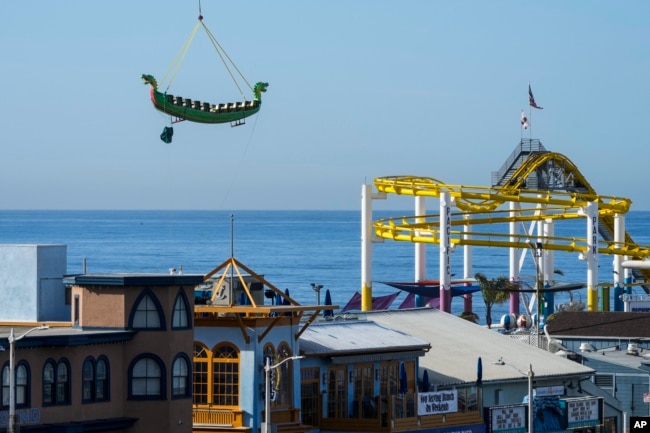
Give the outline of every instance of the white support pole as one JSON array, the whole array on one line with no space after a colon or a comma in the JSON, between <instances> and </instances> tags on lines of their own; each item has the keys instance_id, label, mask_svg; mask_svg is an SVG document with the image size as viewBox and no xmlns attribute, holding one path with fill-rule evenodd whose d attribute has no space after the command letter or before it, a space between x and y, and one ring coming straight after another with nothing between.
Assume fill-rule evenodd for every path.
<instances>
[{"instance_id":1,"label":"white support pole","mask_svg":"<svg viewBox=\"0 0 650 433\"><path fill-rule=\"evenodd\" d=\"M418 282L423 281L426 277L426 243L421 242L414 243L415 266L414 273L415 281ZM415 202L415 217L421 217L426 215L426 202L424 196L415 196L414 200ZM424 305L423 297L420 295L416 295L416 301L415 303L416 307L423 307ZM417 218L418 223L424 223L424 218Z\"/></svg>"},{"instance_id":2,"label":"white support pole","mask_svg":"<svg viewBox=\"0 0 650 433\"><path fill-rule=\"evenodd\" d=\"M361 265L361 277L362 311L368 311L372 310L372 216L372 185L363 184L362 188L361 197Z\"/></svg>"},{"instance_id":3,"label":"white support pole","mask_svg":"<svg viewBox=\"0 0 650 433\"><path fill-rule=\"evenodd\" d=\"M537 317L536 325L537 341L538 347L541 347L540 334L540 329L542 329L545 323L544 310L544 295L542 294L544 286L544 261L545 257L544 252L544 239L545 233L543 220L537 220L537 236L538 236L536 244L536 274L537 278L536 285L536 299L537 309L536 307ZM540 215L543 215L545 206L540 206Z\"/></svg>"},{"instance_id":4,"label":"white support pole","mask_svg":"<svg viewBox=\"0 0 650 433\"><path fill-rule=\"evenodd\" d=\"M519 265L520 255L520 249L512 246L509 250L509 272L511 281L516 282L520 281L520 269ZM519 294L516 292L511 292L509 302L510 304L509 313L519 316ZM509 224L510 242L513 243L519 241L519 224L515 221L511 221ZM520 204L516 202L512 201L509 203L510 211L510 217L516 217L520 208Z\"/></svg>"},{"instance_id":5,"label":"white support pole","mask_svg":"<svg viewBox=\"0 0 650 433\"><path fill-rule=\"evenodd\" d=\"M537 347L541 348L541 338L540 329L543 325L545 321L543 317L542 302L543 297L541 293L543 289L543 242L536 242L534 253L536 272L536 290L535 294L536 302L536 311L535 330L537 342Z\"/></svg>"},{"instance_id":6,"label":"white support pole","mask_svg":"<svg viewBox=\"0 0 650 433\"><path fill-rule=\"evenodd\" d=\"M549 284L554 280L554 254L552 250L545 248L544 251L544 261L543 259L544 266L543 273L544 277L544 281ZM549 242L548 239L554 236L554 224L552 219L548 219L543 222L542 227L544 240L545 238L547 246Z\"/></svg>"},{"instance_id":7,"label":"white support pole","mask_svg":"<svg viewBox=\"0 0 650 433\"><path fill-rule=\"evenodd\" d=\"M265 417L264 428L262 433L271 433L270 405L271 398L270 395L270 379L271 365L270 361L271 357L265 357L266 360L264 368L265 372Z\"/></svg>"},{"instance_id":8,"label":"white support pole","mask_svg":"<svg viewBox=\"0 0 650 433\"><path fill-rule=\"evenodd\" d=\"M470 279L474 277L473 273L472 250L472 245L464 245L463 250L463 279ZM472 238L471 231L471 220L472 214L466 213L462 216L466 222L463 227L465 232L463 236L464 240L469 240ZM464 301L463 312L471 313L473 309L472 300L472 293L468 293L463 295ZM466 283L466 285L471 285L471 283Z\"/></svg>"},{"instance_id":9,"label":"white support pole","mask_svg":"<svg viewBox=\"0 0 650 433\"><path fill-rule=\"evenodd\" d=\"M9 372L9 419L7 431L9 433L14 433L15 429L15 416L16 408L15 385L15 343L16 339L14 335L14 328L11 328L9 338L10 351Z\"/></svg>"},{"instance_id":10,"label":"white support pole","mask_svg":"<svg viewBox=\"0 0 650 433\"><path fill-rule=\"evenodd\" d=\"M617 248L623 247L625 243L625 214L614 214L614 241ZM623 287L625 275L624 274L624 269L622 265L624 257L618 254L614 254L613 265L614 274L613 278L615 286L619 287Z\"/></svg>"},{"instance_id":11,"label":"white support pole","mask_svg":"<svg viewBox=\"0 0 650 433\"><path fill-rule=\"evenodd\" d=\"M472 245L464 245L463 250L463 269L464 267L463 278L466 279L470 279L474 277L473 272L472 249ZM463 226L464 234L462 239L468 240L472 239L471 228L471 214L464 214L463 217L466 222Z\"/></svg>"},{"instance_id":12,"label":"white support pole","mask_svg":"<svg viewBox=\"0 0 650 433\"><path fill-rule=\"evenodd\" d=\"M555 279L554 251L547 247L544 249L543 260L543 279L545 283L545 287L552 285ZM543 310L544 312L544 320L550 315L554 313L555 306L554 303L554 292L546 292L544 298ZM550 244L550 240L555 234L554 230L555 226L553 219L546 219L542 225L544 235L544 239L546 239L546 246Z\"/></svg>"},{"instance_id":13,"label":"white support pole","mask_svg":"<svg viewBox=\"0 0 650 433\"><path fill-rule=\"evenodd\" d=\"M587 280L587 311L598 311L598 305L598 255L598 202L589 202L586 207L587 223L587 242L588 250L586 256L588 265Z\"/></svg>"},{"instance_id":14,"label":"white support pole","mask_svg":"<svg viewBox=\"0 0 650 433\"><path fill-rule=\"evenodd\" d=\"M534 421L535 419L533 409L533 403L534 399L533 390L533 383L534 373L532 368L532 364L529 365L528 380L528 433L534 433Z\"/></svg>"},{"instance_id":15,"label":"white support pole","mask_svg":"<svg viewBox=\"0 0 650 433\"><path fill-rule=\"evenodd\" d=\"M451 313L451 263L450 259L451 249L451 241L450 237L451 227L451 218L450 195L447 191L440 194L440 258L439 263L440 283L440 311Z\"/></svg>"}]
</instances>

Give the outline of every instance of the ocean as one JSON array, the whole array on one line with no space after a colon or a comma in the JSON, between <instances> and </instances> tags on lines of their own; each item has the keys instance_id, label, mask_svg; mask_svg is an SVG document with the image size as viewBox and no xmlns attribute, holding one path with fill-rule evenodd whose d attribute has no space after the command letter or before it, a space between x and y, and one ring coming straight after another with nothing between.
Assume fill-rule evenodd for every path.
<instances>
[{"instance_id":1,"label":"ocean","mask_svg":"<svg viewBox=\"0 0 650 433\"><path fill-rule=\"evenodd\" d=\"M322 285L319 302L324 303L325 289L330 291L333 304L343 307L361 287L361 240L360 211L70 211L0 211L0 244L67 244L67 274L82 273L85 261L87 273L168 273L170 268L183 269L183 273L206 274L232 256L282 290L289 289L290 296L302 304L314 304L318 302L312 283ZM380 282L393 281L407 282L414 280L414 245L407 242L386 241L373 245L373 296L388 295L398 290ZM509 261L507 248L473 247L473 273L481 272L490 278L508 275ZM584 282L587 278L586 262L579 260L577 253L557 253L554 266L564 274L555 276L559 282ZM626 229L638 245L650 245L650 212L632 211L626 217ZM556 224L556 236L586 237L586 223L576 220ZM426 246L427 278L438 279L438 247L432 244ZM612 282L611 256L600 255L599 281ZM463 251L460 247L452 256L452 278L463 278ZM561 292L556 294L556 305L573 299L587 301L586 288L571 293ZM485 324L485 306L479 292L473 295L473 309ZM383 211L373 211L373 219L412 215L412 211ZM535 270L533 262L528 259L521 272L523 279L534 280ZM498 323L502 315L508 312L508 303L493 307L492 322ZM452 313L461 313L463 306L463 298L453 298ZM396 308L406 296L402 292L393 304Z\"/></svg>"}]
</instances>

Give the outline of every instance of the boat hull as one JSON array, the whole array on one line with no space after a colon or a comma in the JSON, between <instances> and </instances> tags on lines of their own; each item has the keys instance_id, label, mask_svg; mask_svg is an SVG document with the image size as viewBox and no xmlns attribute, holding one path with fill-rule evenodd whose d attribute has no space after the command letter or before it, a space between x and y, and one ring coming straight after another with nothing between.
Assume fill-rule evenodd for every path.
<instances>
[{"instance_id":1,"label":"boat hull","mask_svg":"<svg viewBox=\"0 0 650 433\"><path fill-rule=\"evenodd\" d=\"M174 116L180 120L186 120L194 122L210 124L228 123L237 122L258 112L261 107L261 101L257 100L223 104L210 104L206 102L196 101L171 95L165 94L151 88L151 99L156 109L167 114Z\"/></svg>"}]
</instances>

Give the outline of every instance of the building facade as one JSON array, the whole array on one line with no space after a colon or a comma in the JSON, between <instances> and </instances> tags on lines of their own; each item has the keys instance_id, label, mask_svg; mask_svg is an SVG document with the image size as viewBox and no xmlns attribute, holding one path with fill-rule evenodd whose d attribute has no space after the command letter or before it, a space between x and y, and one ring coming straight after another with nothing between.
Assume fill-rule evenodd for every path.
<instances>
[{"instance_id":1,"label":"building facade","mask_svg":"<svg viewBox=\"0 0 650 433\"><path fill-rule=\"evenodd\" d=\"M0 360L2 383L1 396L0 426L9 429L10 413L15 410L16 432L93 431L148 432L152 431L187 433L192 432L192 416L193 290L203 279L203 275L86 274L64 277L65 260L55 254L44 259L40 246L5 246L4 252L14 256L13 270L5 275L4 298L14 293L24 292L17 312L4 310L0 330ZM47 284L49 293L43 296L43 279L12 274L33 272L58 262L59 271L53 270L49 278L58 279L58 284ZM10 386L12 374L15 382L15 404L12 405ZM67 305L67 320L60 320L60 305ZM65 254L65 249L58 248L59 253ZM47 263L38 264L39 257ZM9 362L13 352L15 361Z\"/></svg>"}]
</instances>

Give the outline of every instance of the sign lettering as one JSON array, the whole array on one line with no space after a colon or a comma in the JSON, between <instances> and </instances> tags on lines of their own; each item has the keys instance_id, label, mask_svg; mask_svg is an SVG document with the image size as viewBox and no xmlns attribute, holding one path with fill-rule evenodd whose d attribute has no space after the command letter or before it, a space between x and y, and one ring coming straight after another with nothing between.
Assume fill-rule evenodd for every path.
<instances>
[{"instance_id":1,"label":"sign lettering","mask_svg":"<svg viewBox=\"0 0 650 433\"><path fill-rule=\"evenodd\" d=\"M453 413L458 411L457 398L457 391L455 390L448 391L421 393L418 394L418 416L426 415L430 415L448 413Z\"/></svg>"}]
</instances>

